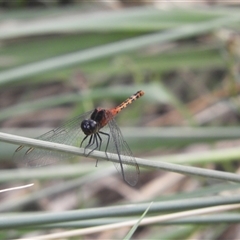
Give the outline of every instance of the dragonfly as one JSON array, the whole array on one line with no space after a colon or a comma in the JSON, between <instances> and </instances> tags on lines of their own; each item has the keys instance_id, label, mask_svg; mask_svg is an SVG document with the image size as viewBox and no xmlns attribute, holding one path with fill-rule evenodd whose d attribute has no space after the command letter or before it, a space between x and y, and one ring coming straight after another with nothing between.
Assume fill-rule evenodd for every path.
<instances>
[{"instance_id":1,"label":"dragonfly","mask_svg":"<svg viewBox=\"0 0 240 240\"><path fill-rule=\"evenodd\" d=\"M80 147L84 148L85 155L88 155L95 150L104 150L108 159L110 159L112 154L117 154L119 162L113 162L117 170L121 175L124 181L131 186L135 186L137 184L140 172L139 167L127 143L124 139L120 129L115 121L114 117L134 101L143 96L144 92L140 90L128 98L116 107L109 109L101 108L99 107L91 111L82 114L64 123L59 127L48 132L38 137L37 139L57 143ZM52 164L60 160L65 160L74 156L69 153L57 152L54 151L21 145L16 150L14 154L14 160L22 163L26 166L34 166L38 167ZM123 162L122 158L126 156L127 161Z\"/></svg>"}]
</instances>

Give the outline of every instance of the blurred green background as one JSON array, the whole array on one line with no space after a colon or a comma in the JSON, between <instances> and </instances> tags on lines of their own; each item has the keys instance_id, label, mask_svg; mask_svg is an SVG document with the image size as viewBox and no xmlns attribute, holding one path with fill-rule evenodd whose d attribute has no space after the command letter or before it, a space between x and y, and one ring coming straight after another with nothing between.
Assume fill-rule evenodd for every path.
<instances>
[{"instance_id":1,"label":"blurred green background","mask_svg":"<svg viewBox=\"0 0 240 240\"><path fill-rule=\"evenodd\" d=\"M144 158L167 161L169 155L175 157L175 163L190 164L207 168L237 173L239 169L238 160L240 156L203 160L194 157L213 150L219 151L219 157L224 149L237 149L240 143L239 116L240 107L239 94L240 90L239 77L239 49L240 45L239 24L240 20L238 3L214 1L189 2L143 1L89 1L65 0L46 1L36 0L20 1L0 1L0 127L2 132L31 137L36 137L77 115L91 110L98 106L108 108L114 107L139 90L143 90L146 95L120 113L116 120L134 155ZM36 211L62 212L72 209L81 209L131 203L158 201L168 198L174 200L192 198L202 190L203 195L213 196L217 193L209 179L201 179L158 170L141 169L140 182L136 190L125 185L109 163L102 162L95 168L95 160L77 159L71 165L67 158L64 163L47 168L19 169L11 159L17 145L1 142L0 146L1 174L1 189L34 181L34 189L2 194L0 211L15 212L16 216L31 211L34 219ZM134 239L184 239L199 235L203 239L227 239L230 231L238 239L237 224L231 224L226 219L213 231L211 224L199 225L196 218L192 224L172 225L152 225L140 228L135 232ZM44 234L57 227L51 226L38 227L14 229L15 224L1 233L2 239L25 237L29 234ZM106 236L102 233L94 234L95 239L107 238L112 239L123 238L128 229L110 230ZM231 187L222 182L217 194ZM181 161L176 160L186 153L192 153L191 157ZM83 225L62 226L61 231L68 227L72 229ZM97 223L88 224L94 226L105 222L101 220ZM85 235L83 239L90 238L94 235Z\"/></svg>"}]
</instances>

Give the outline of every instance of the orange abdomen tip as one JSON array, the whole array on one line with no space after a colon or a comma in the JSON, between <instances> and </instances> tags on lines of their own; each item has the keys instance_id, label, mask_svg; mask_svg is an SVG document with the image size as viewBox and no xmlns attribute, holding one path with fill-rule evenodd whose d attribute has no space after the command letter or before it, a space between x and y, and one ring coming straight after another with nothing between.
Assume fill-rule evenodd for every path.
<instances>
[{"instance_id":1,"label":"orange abdomen tip","mask_svg":"<svg viewBox=\"0 0 240 240\"><path fill-rule=\"evenodd\" d=\"M141 90L140 90L137 92L141 95L144 95L144 92Z\"/></svg>"},{"instance_id":2,"label":"orange abdomen tip","mask_svg":"<svg viewBox=\"0 0 240 240\"><path fill-rule=\"evenodd\" d=\"M110 110L113 116L117 114L125 108L134 101L144 95L144 92L141 90L137 92L131 96L123 102L118 106Z\"/></svg>"}]
</instances>

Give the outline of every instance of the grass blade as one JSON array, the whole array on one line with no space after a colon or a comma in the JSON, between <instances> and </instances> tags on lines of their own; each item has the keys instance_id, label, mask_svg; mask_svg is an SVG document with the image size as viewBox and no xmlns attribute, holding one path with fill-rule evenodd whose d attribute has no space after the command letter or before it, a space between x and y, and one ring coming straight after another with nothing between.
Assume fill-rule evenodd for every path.
<instances>
[{"instance_id":1,"label":"grass blade","mask_svg":"<svg viewBox=\"0 0 240 240\"><path fill-rule=\"evenodd\" d=\"M128 233L124 238L124 240L129 240L132 236L138 227L140 223L147 213L152 204L152 202L151 202L148 207L137 222L136 222Z\"/></svg>"}]
</instances>

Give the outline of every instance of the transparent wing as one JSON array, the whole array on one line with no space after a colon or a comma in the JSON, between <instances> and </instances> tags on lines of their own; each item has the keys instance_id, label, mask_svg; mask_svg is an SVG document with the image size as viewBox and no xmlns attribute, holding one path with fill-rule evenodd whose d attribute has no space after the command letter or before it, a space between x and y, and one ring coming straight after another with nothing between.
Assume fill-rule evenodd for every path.
<instances>
[{"instance_id":1,"label":"transparent wing","mask_svg":"<svg viewBox=\"0 0 240 240\"><path fill-rule=\"evenodd\" d=\"M104 150L107 154L108 157L113 153L117 154L119 158L119 163L114 163L117 170L122 176L125 182L134 187L137 184L139 175L139 168L137 163L129 147L123 138L121 132L114 119L111 119L108 123L104 128L100 130L99 134L94 134L86 138L83 142L82 147L87 147L91 151L86 151L86 155L93 150ZM66 122L61 126L46 133L38 137L37 139L47 141L80 147L82 140L86 137L81 128L81 123L84 119L88 119L92 113L92 111L90 111L72 119ZM16 150L13 157L15 161L28 166L42 166L51 164L56 162L60 160L65 160L70 158L74 156L74 155L68 153L64 153L48 150L35 148L31 148L21 145ZM129 165L122 162L121 155L128 157ZM91 137L96 139L91 141Z\"/></svg>"},{"instance_id":2,"label":"transparent wing","mask_svg":"<svg viewBox=\"0 0 240 240\"><path fill-rule=\"evenodd\" d=\"M111 119L108 124L109 130L110 139L109 146L107 150L108 156L110 151L110 153L115 153L118 155L119 159L119 163L114 163L115 166L117 170L122 176L125 182L127 182L129 185L134 186L137 184L139 176L140 170L139 172L139 167L128 145L124 139L122 135L121 131L117 125L117 124L114 119ZM125 164L122 162L121 155L124 156L128 157L128 163L130 164Z\"/></svg>"},{"instance_id":3,"label":"transparent wing","mask_svg":"<svg viewBox=\"0 0 240 240\"><path fill-rule=\"evenodd\" d=\"M48 132L38 137L37 139L47 141L64 144L74 146L80 147L81 142L85 135L82 131L80 126L82 121L87 118L91 115L92 111L90 111L74 118L66 122L59 127ZM16 150L13 157L15 161L25 165L26 166L41 166L48 165L60 160L65 160L75 156L68 153L64 153L48 150L35 148L31 148L21 145Z\"/></svg>"}]
</instances>

